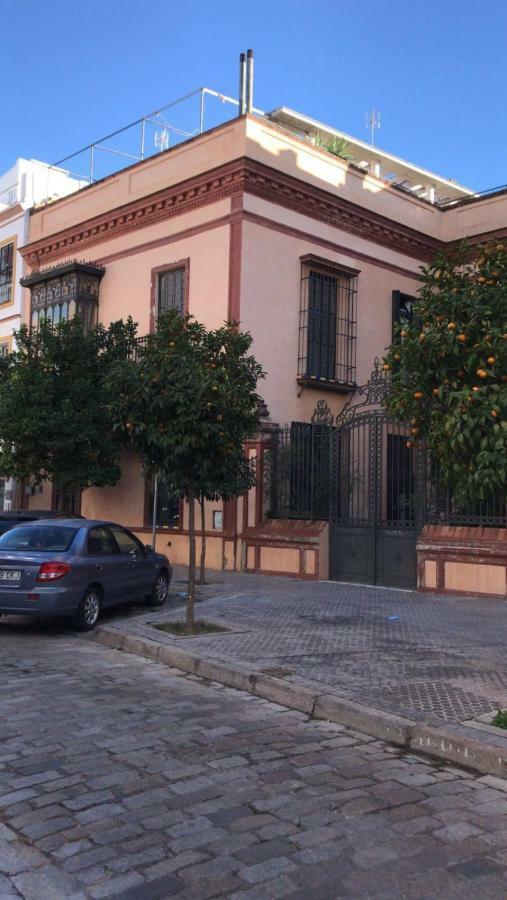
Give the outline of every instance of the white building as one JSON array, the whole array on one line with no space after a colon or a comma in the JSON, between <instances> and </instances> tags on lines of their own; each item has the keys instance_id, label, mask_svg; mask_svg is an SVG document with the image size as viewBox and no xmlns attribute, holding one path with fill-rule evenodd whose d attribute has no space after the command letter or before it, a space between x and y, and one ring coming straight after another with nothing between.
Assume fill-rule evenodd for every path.
<instances>
[{"instance_id":1,"label":"white building","mask_svg":"<svg viewBox=\"0 0 507 900\"><path fill-rule=\"evenodd\" d=\"M13 344L13 332L21 326L23 311L22 306L23 290L19 283L23 270L23 260L18 249L28 242L30 208L67 195L82 187L84 183L70 177L67 172L39 161L19 158L13 167L0 177L0 354L9 353ZM14 484L0 477L0 508L10 509L13 502Z\"/></svg>"}]
</instances>

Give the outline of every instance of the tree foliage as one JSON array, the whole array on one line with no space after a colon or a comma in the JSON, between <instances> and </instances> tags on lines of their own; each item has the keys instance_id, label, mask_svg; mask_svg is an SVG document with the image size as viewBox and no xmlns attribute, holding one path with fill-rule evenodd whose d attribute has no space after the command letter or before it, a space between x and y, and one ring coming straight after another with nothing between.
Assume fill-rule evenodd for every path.
<instances>
[{"instance_id":1,"label":"tree foliage","mask_svg":"<svg viewBox=\"0 0 507 900\"><path fill-rule=\"evenodd\" d=\"M194 510L195 500L201 497L226 499L244 493L254 482L255 476L244 450L245 440L255 432L258 423L257 410L259 399L255 388L263 370L249 352L252 341L250 334L239 331L232 322L210 332L189 316L183 318L173 311L160 317L156 330L139 349L135 364L124 363L117 366L111 381L111 393L115 398L115 425L142 457L146 473L162 477L172 498L185 498L189 504L189 539L190 547L187 622L193 628L193 609L195 562L195 531Z\"/></svg>"},{"instance_id":2,"label":"tree foliage","mask_svg":"<svg viewBox=\"0 0 507 900\"><path fill-rule=\"evenodd\" d=\"M422 269L422 285L412 320L398 328L395 339L384 360L384 368L390 372L392 387L388 403L391 413L397 418L411 422L411 437L406 446L423 440L438 463L442 476L460 499L476 500L507 493L507 249L501 242L481 246L477 259L470 263L470 250L463 243L455 257L439 255L433 264Z\"/></svg>"},{"instance_id":3,"label":"tree foliage","mask_svg":"<svg viewBox=\"0 0 507 900\"><path fill-rule=\"evenodd\" d=\"M127 357L136 327L131 321L113 323L107 330L100 325L85 335L79 318L54 326L45 320L37 331L31 331L24 325L15 335L16 350L0 360L0 469L4 475L22 479L32 478L36 483L51 481L58 489L62 498L65 494L95 486L115 485L120 476L119 457L121 448L118 434L112 431L108 409L106 375L113 361Z\"/></svg>"}]
</instances>

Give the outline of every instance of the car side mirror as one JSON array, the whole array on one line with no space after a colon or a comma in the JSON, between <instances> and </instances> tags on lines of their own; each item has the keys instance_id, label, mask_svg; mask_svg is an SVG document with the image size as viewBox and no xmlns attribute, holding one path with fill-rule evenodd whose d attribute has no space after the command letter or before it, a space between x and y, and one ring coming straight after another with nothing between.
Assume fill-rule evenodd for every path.
<instances>
[{"instance_id":1,"label":"car side mirror","mask_svg":"<svg viewBox=\"0 0 507 900\"><path fill-rule=\"evenodd\" d=\"M154 552L152 545L148 544L146 544L144 550L145 548L146 553L150 553Z\"/></svg>"}]
</instances>

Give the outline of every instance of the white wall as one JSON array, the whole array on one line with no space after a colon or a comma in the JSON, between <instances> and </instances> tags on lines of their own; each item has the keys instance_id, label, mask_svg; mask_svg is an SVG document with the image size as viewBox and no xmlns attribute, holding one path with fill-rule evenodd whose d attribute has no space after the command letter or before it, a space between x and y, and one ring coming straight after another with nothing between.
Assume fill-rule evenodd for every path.
<instances>
[{"instance_id":1,"label":"white wall","mask_svg":"<svg viewBox=\"0 0 507 900\"><path fill-rule=\"evenodd\" d=\"M71 178L65 170L53 168L46 163L32 159L19 158L13 167L0 176L0 211L19 203L26 209L46 199L66 196L84 186L86 182Z\"/></svg>"}]
</instances>

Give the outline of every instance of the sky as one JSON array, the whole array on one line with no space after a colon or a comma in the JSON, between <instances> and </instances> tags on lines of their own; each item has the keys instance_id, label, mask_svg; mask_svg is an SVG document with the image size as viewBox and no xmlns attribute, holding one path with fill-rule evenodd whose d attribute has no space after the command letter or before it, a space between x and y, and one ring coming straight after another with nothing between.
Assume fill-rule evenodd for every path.
<instances>
[{"instance_id":1,"label":"sky","mask_svg":"<svg viewBox=\"0 0 507 900\"><path fill-rule=\"evenodd\" d=\"M6 171L19 155L52 163L111 132L203 85L237 97L239 52L251 47L255 53L255 105L265 111L285 105L366 141L365 114L373 108L381 110L381 126L375 141L385 150L479 191L507 183L507 124L505 48L507 36L507 4L499 0L483 4L473 0L416 0L345 2L339 0L215 0L211 3L192 0L87 0L75 5L62 0L0 0L3 98L0 131L0 173ZM198 125L198 103L194 100L165 114L170 124L191 132ZM212 125L225 110L210 102L206 125ZM72 171L82 171L84 158ZM132 149L125 136L124 151ZM153 145L154 130L146 138Z\"/></svg>"}]
</instances>

